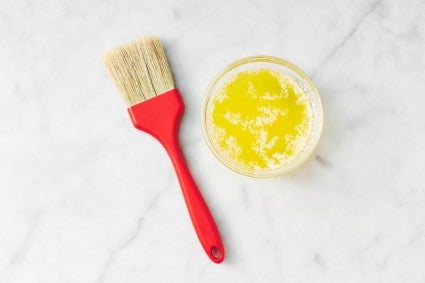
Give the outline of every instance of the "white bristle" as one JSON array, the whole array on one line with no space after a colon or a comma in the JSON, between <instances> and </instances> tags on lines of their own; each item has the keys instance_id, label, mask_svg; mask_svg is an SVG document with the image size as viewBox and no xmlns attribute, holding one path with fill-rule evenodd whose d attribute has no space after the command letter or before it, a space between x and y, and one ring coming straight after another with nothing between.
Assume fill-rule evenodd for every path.
<instances>
[{"instance_id":1,"label":"white bristle","mask_svg":"<svg viewBox=\"0 0 425 283\"><path fill-rule=\"evenodd\" d=\"M171 71L163 48L158 38L154 37L147 37L122 45L107 53L103 59L110 75L114 81L119 91L123 96L128 106L131 106L154 97L175 88L174 83L173 76Z\"/></svg>"}]
</instances>

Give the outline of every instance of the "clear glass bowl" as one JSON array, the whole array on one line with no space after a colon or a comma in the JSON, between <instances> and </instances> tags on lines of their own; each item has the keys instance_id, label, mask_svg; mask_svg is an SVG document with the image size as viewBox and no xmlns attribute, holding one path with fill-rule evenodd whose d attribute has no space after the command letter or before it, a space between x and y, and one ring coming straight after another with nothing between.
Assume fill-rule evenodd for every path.
<instances>
[{"instance_id":1,"label":"clear glass bowl","mask_svg":"<svg viewBox=\"0 0 425 283\"><path fill-rule=\"evenodd\" d=\"M287 173L300 166L311 155L318 143L321 134L323 122L323 113L321 101L318 93L313 83L303 71L293 64L283 59L269 56L254 56L241 59L229 65L216 76L209 85L204 98L201 116L202 128L204 138L209 148L216 158L226 166L232 170L243 175L253 177L273 177ZM287 164L281 167L273 169L257 169L249 170L245 167L241 167L238 162L222 154L222 150L212 143L212 130L210 119L212 108L212 103L214 95L222 88L222 86L237 74L241 72L261 68L265 68L276 71L297 81L304 90L310 105L311 129L305 147Z\"/></svg>"}]
</instances>

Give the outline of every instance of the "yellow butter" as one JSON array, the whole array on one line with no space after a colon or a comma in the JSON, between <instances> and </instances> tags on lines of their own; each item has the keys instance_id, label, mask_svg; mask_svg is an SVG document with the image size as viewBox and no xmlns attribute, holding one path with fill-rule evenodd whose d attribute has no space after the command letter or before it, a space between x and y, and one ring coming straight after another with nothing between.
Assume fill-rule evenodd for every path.
<instances>
[{"instance_id":1,"label":"yellow butter","mask_svg":"<svg viewBox=\"0 0 425 283\"><path fill-rule=\"evenodd\" d=\"M222 151L223 155L233 160L248 170L280 168L295 158L304 148L307 142L311 127L311 110L305 92L295 79L273 70L261 69L240 72L227 81L213 96L211 116L210 120L212 124L212 141L215 147Z\"/></svg>"}]
</instances>

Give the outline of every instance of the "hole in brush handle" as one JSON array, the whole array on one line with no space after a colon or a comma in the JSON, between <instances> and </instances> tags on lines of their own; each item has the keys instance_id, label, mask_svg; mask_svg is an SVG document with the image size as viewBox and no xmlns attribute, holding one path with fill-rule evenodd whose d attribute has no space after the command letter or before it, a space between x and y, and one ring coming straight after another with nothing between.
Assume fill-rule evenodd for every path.
<instances>
[{"instance_id":1,"label":"hole in brush handle","mask_svg":"<svg viewBox=\"0 0 425 283\"><path fill-rule=\"evenodd\" d=\"M222 262L224 258L224 254L218 247L214 246L212 246L210 250L211 255L211 259L216 263L220 263Z\"/></svg>"}]
</instances>

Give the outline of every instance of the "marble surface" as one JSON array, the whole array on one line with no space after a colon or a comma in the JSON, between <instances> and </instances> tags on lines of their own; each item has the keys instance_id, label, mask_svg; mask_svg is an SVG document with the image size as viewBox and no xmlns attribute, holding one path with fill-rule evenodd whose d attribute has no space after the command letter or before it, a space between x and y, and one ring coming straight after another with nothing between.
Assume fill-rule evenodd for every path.
<instances>
[{"instance_id":1,"label":"marble surface","mask_svg":"<svg viewBox=\"0 0 425 283\"><path fill-rule=\"evenodd\" d=\"M425 2L416 0L238 1L47 1L1 0L0 7L0 283L53 282L104 283L126 282L425 282L425 118L424 114L425 92ZM253 179L232 173L213 157L202 138L199 117L204 90L214 75L227 64L243 56L266 54L286 58L304 69L316 84L324 103L325 123L321 141L313 157L292 174L273 179ZM147 34L157 34L163 41L186 105L180 136L184 153L221 230L227 253L227 259L219 266L210 262L195 238L171 164L162 148L152 138L132 128L124 104L102 62L103 53L116 45Z\"/></svg>"}]
</instances>

